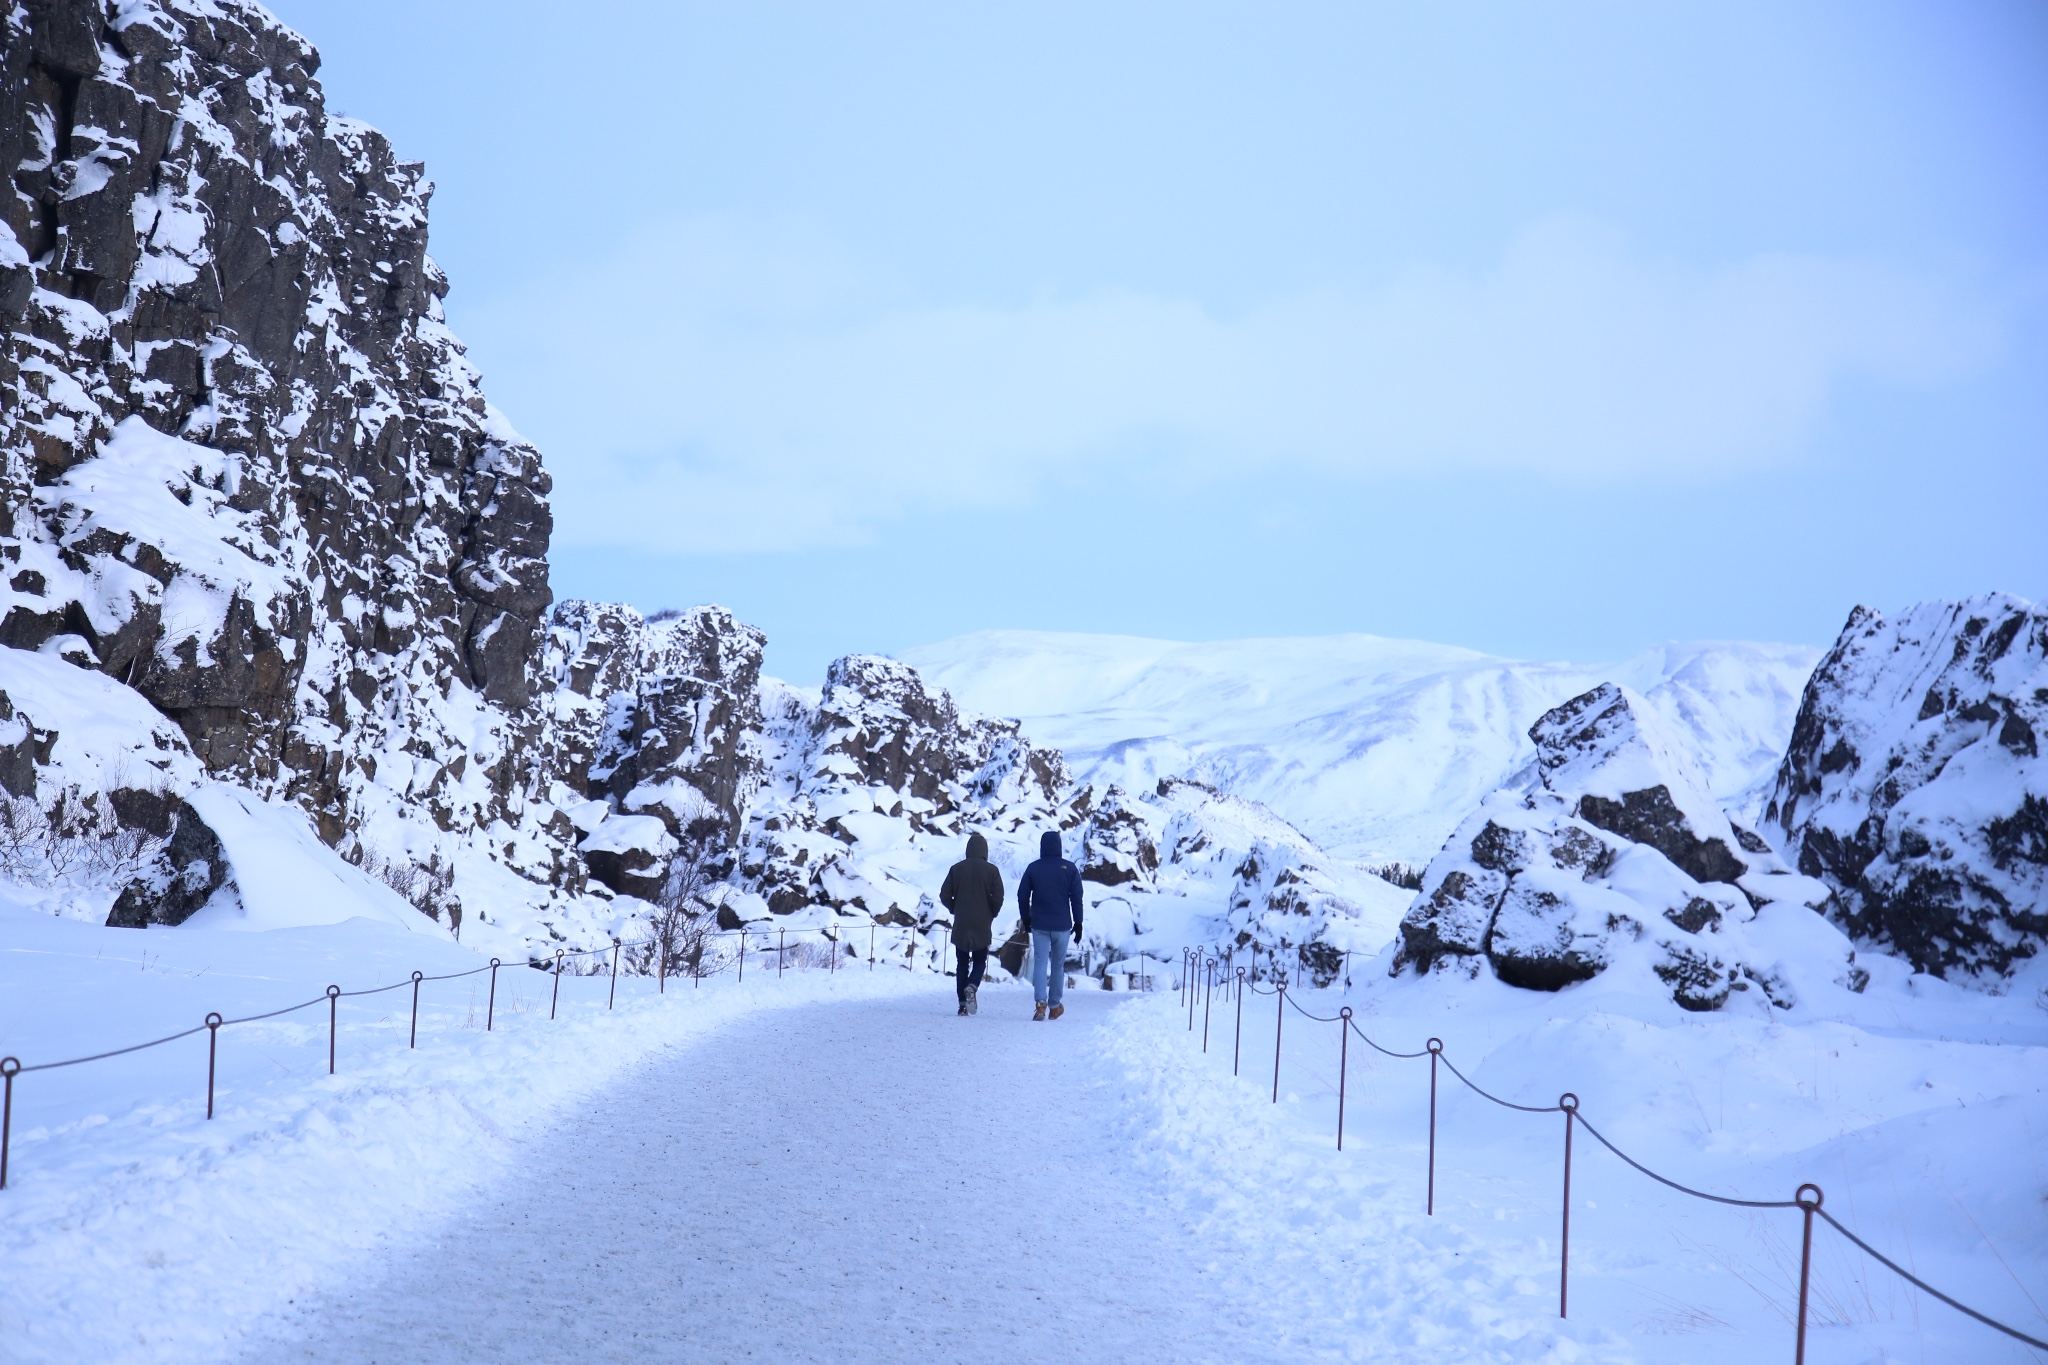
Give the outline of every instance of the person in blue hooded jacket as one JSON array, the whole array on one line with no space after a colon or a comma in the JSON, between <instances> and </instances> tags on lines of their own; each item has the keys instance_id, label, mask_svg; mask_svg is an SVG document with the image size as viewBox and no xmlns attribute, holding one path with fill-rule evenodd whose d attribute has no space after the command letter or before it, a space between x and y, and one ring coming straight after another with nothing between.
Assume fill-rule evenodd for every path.
<instances>
[{"instance_id":1,"label":"person in blue hooded jacket","mask_svg":"<svg viewBox=\"0 0 2048 1365\"><path fill-rule=\"evenodd\" d=\"M1067 948L1070 941L1080 939L1083 920L1083 886L1078 867L1063 857L1060 833L1048 832L1041 836L1041 857L1026 868L1019 883L1017 896L1021 920L1032 944L1031 972L1035 999L1034 1022L1061 1018Z\"/></svg>"}]
</instances>

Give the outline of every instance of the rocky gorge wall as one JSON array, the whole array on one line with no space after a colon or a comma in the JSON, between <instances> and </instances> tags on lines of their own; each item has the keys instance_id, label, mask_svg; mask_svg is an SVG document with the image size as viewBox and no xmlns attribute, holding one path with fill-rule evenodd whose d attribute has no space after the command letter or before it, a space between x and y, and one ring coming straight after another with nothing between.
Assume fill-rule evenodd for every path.
<instances>
[{"instance_id":1,"label":"rocky gorge wall","mask_svg":"<svg viewBox=\"0 0 2048 1365\"><path fill-rule=\"evenodd\" d=\"M537 455L488 404L440 310L448 283L426 253L429 181L375 130L324 109L315 50L254 5L196 0L35 0L6 14L0 69L0 155L11 172L0 206L0 645L103 673L175 724L177 755L139 743L118 787L97 789L60 767L20 772L8 792L63 804L61 820L170 834L197 818L180 796L195 781L226 782L304 811L326 843L353 861L388 865L419 907L450 922L462 913L459 869L484 859L513 874L535 905L563 907L582 894L583 866L546 818L548 736L534 696L547 606L548 478ZM180 919L192 896L130 894L128 921ZM7 705L25 725L46 729L22 661Z\"/></svg>"}]
</instances>

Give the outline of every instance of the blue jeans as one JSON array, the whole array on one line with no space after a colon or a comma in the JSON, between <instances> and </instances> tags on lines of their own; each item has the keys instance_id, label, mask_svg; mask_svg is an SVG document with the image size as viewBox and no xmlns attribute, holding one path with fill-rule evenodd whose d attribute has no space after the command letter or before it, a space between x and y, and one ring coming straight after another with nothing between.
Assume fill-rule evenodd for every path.
<instances>
[{"instance_id":1,"label":"blue jeans","mask_svg":"<svg viewBox=\"0 0 2048 1365\"><path fill-rule=\"evenodd\" d=\"M1034 930L1031 935L1032 947L1031 976L1035 999L1039 1003L1060 1004L1063 998L1066 955L1071 931L1046 932Z\"/></svg>"}]
</instances>

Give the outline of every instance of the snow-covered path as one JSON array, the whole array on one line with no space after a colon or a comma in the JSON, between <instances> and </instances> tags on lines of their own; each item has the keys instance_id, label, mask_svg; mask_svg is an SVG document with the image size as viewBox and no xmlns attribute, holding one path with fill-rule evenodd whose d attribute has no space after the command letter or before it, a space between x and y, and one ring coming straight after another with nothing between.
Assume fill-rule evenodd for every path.
<instances>
[{"instance_id":1,"label":"snow-covered path","mask_svg":"<svg viewBox=\"0 0 2048 1365\"><path fill-rule=\"evenodd\" d=\"M271 1324L248 1360L386 1364L473 1361L990 1361L1280 1359L1286 1355L1251 1305L1233 1302L1226 1269L1200 1262L1118 1140L1116 1074L1087 1034L1113 1003L1098 992L1075 992L1066 1020L1032 1025L1026 993L990 987L978 1018L954 1018L948 997L929 994L765 1012L657 1056L529 1147L518 1184L494 1189L412 1245L396 1232L381 1280L341 1288Z\"/></svg>"}]
</instances>

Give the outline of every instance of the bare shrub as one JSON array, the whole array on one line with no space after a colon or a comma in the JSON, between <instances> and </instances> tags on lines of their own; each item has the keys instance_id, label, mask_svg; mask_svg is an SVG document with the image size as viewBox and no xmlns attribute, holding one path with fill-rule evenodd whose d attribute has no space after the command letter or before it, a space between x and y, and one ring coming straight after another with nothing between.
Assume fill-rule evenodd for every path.
<instances>
[{"instance_id":1,"label":"bare shrub","mask_svg":"<svg viewBox=\"0 0 2048 1365\"><path fill-rule=\"evenodd\" d=\"M111 886L123 885L141 874L166 842L142 830L122 827L96 798L76 799L65 793L47 812L33 797L0 798L0 875L22 884L46 886L72 880Z\"/></svg>"}]
</instances>

